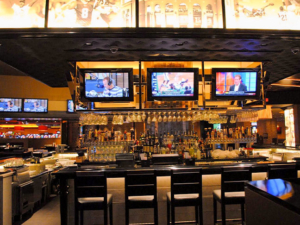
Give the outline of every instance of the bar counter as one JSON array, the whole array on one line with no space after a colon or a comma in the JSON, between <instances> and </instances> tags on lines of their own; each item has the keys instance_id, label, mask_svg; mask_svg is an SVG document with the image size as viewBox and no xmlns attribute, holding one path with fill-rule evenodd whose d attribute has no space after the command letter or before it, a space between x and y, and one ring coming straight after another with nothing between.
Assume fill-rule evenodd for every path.
<instances>
[{"instance_id":1,"label":"bar counter","mask_svg":"<svg viewBox=\"0 0 300 225\"><path fill-rule=\"evenodd\" d=\"M202 168L203 176L203 195L208 203L204 201L204 205L208 205L212 200L210 195L214 189L220 188L221 172L221 168L225 166L248 166L252 168L252 173L253 180L260 180L265 179L268 166L268 162L261 162L263 163L255 162L231 163L223 163L219 162L217 163L212 163L209 165L192 166L180 165L155 165L148 167L131 167L123 168L104 166L90 166L86 168L68 167L53 173L60 181L60 194L61 224L73 224L74 217L74 213L72 204L74 204L74 180L76 171L93 170L106 171L109 182L108 182L112 187L108 186L109 192L112 191L114 196L117 195L115 200L117 204L123 204L122 189L124 183L125 172L129 170L155 170L158 177L158 190L159 197L158 198L159 204L164 205L164 200L165 194L169 189L168 183L170 180L171 169L176 168ZM296 163L279 162L280 165L294 164ZM166 223L163 219L159 218L162 224ZM117 206L119 211L123 207ZM300 171L300 166L296 168ZM120 189L116 192L116 187ZM118 222L113 224L119 224ZM164 213L162 212L159 216Z\"/></svg>"},{"instance_id":2,"label":"bar counter","mask_svg":"<svg viewBox=\"0 0 300 225\"><path fill-rule=\"evenodd\" d=\"M300 179L270 179L266 180L252 181L246 184L245 192L246 194L246 205L247 209L246 214L246 221L247 225L252 225L261 223L262 220L264 225L279 224L295 224L295 225L300 223Z\"/></svg>"}]
</instances>

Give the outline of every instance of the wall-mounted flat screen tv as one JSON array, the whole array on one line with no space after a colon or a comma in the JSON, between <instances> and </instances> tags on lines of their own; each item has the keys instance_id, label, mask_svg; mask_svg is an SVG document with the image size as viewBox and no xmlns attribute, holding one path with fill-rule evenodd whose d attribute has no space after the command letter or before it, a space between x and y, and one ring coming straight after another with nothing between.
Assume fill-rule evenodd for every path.
<instances>
[{"instance_id":1,"label":"wall-mounted flat screen tv","mask_svg":"<svg viewBox=\"0 0 300 225\"><path fill-rule=\"evenodd\" d=\"M48 111L48 99L24 99L24 101L23 108L24 112L30 112L43 113L47 113Z\"/></svg>"},{"instance_id":2,"label":"wall-mounted flat screen tv","mask_svg":"<svg viewBox=\"0 0 300 225\"><path fill-rule=\"evenodd\" d=\"M150 101L158 100L161 101L176 101L183 100L181 101L194 100L198 100L198 68L147 68L147 100Z\"/></svg>"},{"instance_id":3,"label":"wall-mounted flat screen tv","mask_svg":"<svg viewBox=\"0 0 300 225\"><path fill-rule=\"evenodd\" d=\"M126 69L81 69L80 72L81 76L83 76L83 80L81 96L81 101L100 102L133 101L133 68L128 68L130 69L124 68Z\"/></svg>"},{"instance_id":4,"label":"wall-mounted flat screen tv","mask_svg":"<svg viewBox=\"0 0 300 225\"><path fill-rule=\"evenodd\" d=\"M246 68L213 68L212 71L212 99L229 100L245 100L258 99L260 92L260 74L256 68L252 69Z\"/></svg>"},{"instance_id":5,"label":"wall-mounted flat screen tv","mask_svg":"<svg viewBox=\"0 0 300 225\"><path fill-rule=\"evenodd\" d=\"M12 98L0 98L0 112L22 112L22 99Z\"/></svg>"}]
</instances>

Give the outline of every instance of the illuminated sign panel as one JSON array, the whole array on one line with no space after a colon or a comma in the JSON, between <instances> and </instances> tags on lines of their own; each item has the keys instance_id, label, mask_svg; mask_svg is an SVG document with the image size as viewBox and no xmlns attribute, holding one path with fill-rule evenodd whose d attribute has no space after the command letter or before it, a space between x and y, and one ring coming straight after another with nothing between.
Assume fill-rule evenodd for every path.
<instances>
[{"instance_id":1,"label":"illuminated sign panel","mask_svg":"<svg viewBox=\"0 0 300 225\"><path fill-rule=\"evenodd\" d=\"M284 112L285 119L285 123L286 131L285 129L286 137L286 141L285 145L295 147L295 129L294 118L294 114L293 109L286 109Z\"/></svg>"},{"instance_id":2,"label":"illuminated sign panel","mask_svg":"<svg viewBox=\"0 0 300 225\"><path fill-rule=\"evenodd\" d=\"M225 0L226 24L226 28L243 29L262 29L295 30L300 30L300 0L275 0L269 1L253 0L249 1L243 0Z\"/></svg>"},{"instance_id":3,"label":"illuminated sign panel","mask_svg":"<svg viewBox=\"0 0 300 225\"><path fill-rule=\"evenodd\" d=\"M222 0L209 0L205 1L193 0L183 0L179 1L175 0L162 1L156 0L139 0L139 26L142 27L183 28L223 28L222 9Z\"/></svg>"},{"instance_id":4,"label":"illuminated sign panel","mask_svg":"<svg viewBox=\"0 0 300 225\"><path fill-rule=\"evenodd\" d=\"M135 1L107 0L71 0L64 2L59 1L55 0L49 0L48 27L64 27L68 28L77 27L93 27L97 28L112 27L135 27Z\"/></svg>"},{"instance_id":5,"label":"illuminated sign panel","mask_svg":"<svg viewBox=\"0 0 300 225\"><path fill-rule=\"evenodd\" d=\"M46 0L19 0L15 1L7 0L0 0L0 28L29 28L38 27L36 28L44 27L45 23L45 8Z\"/></svg>"}]
</instances>

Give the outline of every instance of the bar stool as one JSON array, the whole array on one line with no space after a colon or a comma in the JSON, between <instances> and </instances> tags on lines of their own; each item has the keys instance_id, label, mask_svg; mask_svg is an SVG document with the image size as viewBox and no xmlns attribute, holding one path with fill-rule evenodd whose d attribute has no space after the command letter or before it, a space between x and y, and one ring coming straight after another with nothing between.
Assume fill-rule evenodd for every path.
<instances>
[{"instance_id":1,"label":"bar stool","mask_svg":"<svg viewBox=\"0 0 300 225\"><path fill-rule=\"evenodd\" d=\"M157 186L156 175L154 170L143 170L141 171L127 171L125 177L125 197L126 219L126 225L129 225L129 209L148 208L154 208L154 225L158 225L158 217L157 194Z\"/></svg>"},{"instance_id":2,"label":"bar stool","mask_svg":"<svg viewBox=\"0 0 300 225\"><path fill-rule=\"evenodd\" d=\"M104 224L107 225L108 223L108 209L109 207L110 221L110 225L114 224L113 223L112 208L112 203L113 197L111 194L107 194L107 180L105 172L93 171L77 171L75 179L75 224L78 225L78 210L80 213L80 224L83 225L84 217L84 210L104 210Z\"/></svg>"},{"instance_id":3,"label":"bar stool","mask_svg":"<svg viewBox=\"0 0 300 225\"><path fill-rule=\"evenodd\" d=\"M218 223L217 216L217 201L221 203L222 223L224 225L226 224L226 214L225 205L234 204L241 204L241 210L242 224L245 220L244 211L245 197L244 186L245 182L251 181L251 167L226 167L222 168L221 177L221 189L215 190L213 192L213 197L214 219L214 224Z\"/></svg>"},{"instance_id":4,"label":"bar stool","mask_svg":"<svg viewBox=\"0 0 300 225\"><path fill-rule=\"evenodd\" d=\"M200 220L200 225L204 224L203 223L203 219L202 198L202 170L199 168L195 169L172 169L171 174L171 192L167 192L167 224L170 225L170 215L171 217L171 221L172 225L176 224L175 223L175 207L179 207L194 206L195 208L195 221L184 221L184 223L194 223L198 224ZM177 224L182 222L176 221Z\"/></svg>"},{"instance_id":5,"label":"bar stool","mask_svg":"<svg viewBox=\"0 0 300 225\"><path fill-rule=\"evenodd\" d=\"M268 179L275 179L279 178L283 179L288 178L297 178L297 172L296 165L268 165L268 171L267 175Z\"/></svg>"}]
</instances>

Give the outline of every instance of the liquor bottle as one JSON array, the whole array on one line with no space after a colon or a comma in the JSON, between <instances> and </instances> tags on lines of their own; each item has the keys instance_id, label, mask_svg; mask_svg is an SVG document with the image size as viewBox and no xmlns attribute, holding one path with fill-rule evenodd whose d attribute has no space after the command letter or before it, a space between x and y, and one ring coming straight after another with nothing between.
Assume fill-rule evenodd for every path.
<instances>
[{"instance_id":1,"label":"liquor bottle","mask_svg":"<svg viewBox=\"0 0 300 225\"><path fill-rule=\"evenodd\" d=\"M163 136L161 132L159 139L159 145L162 146L163 142Z\"/></svg>"}]
</instances>

